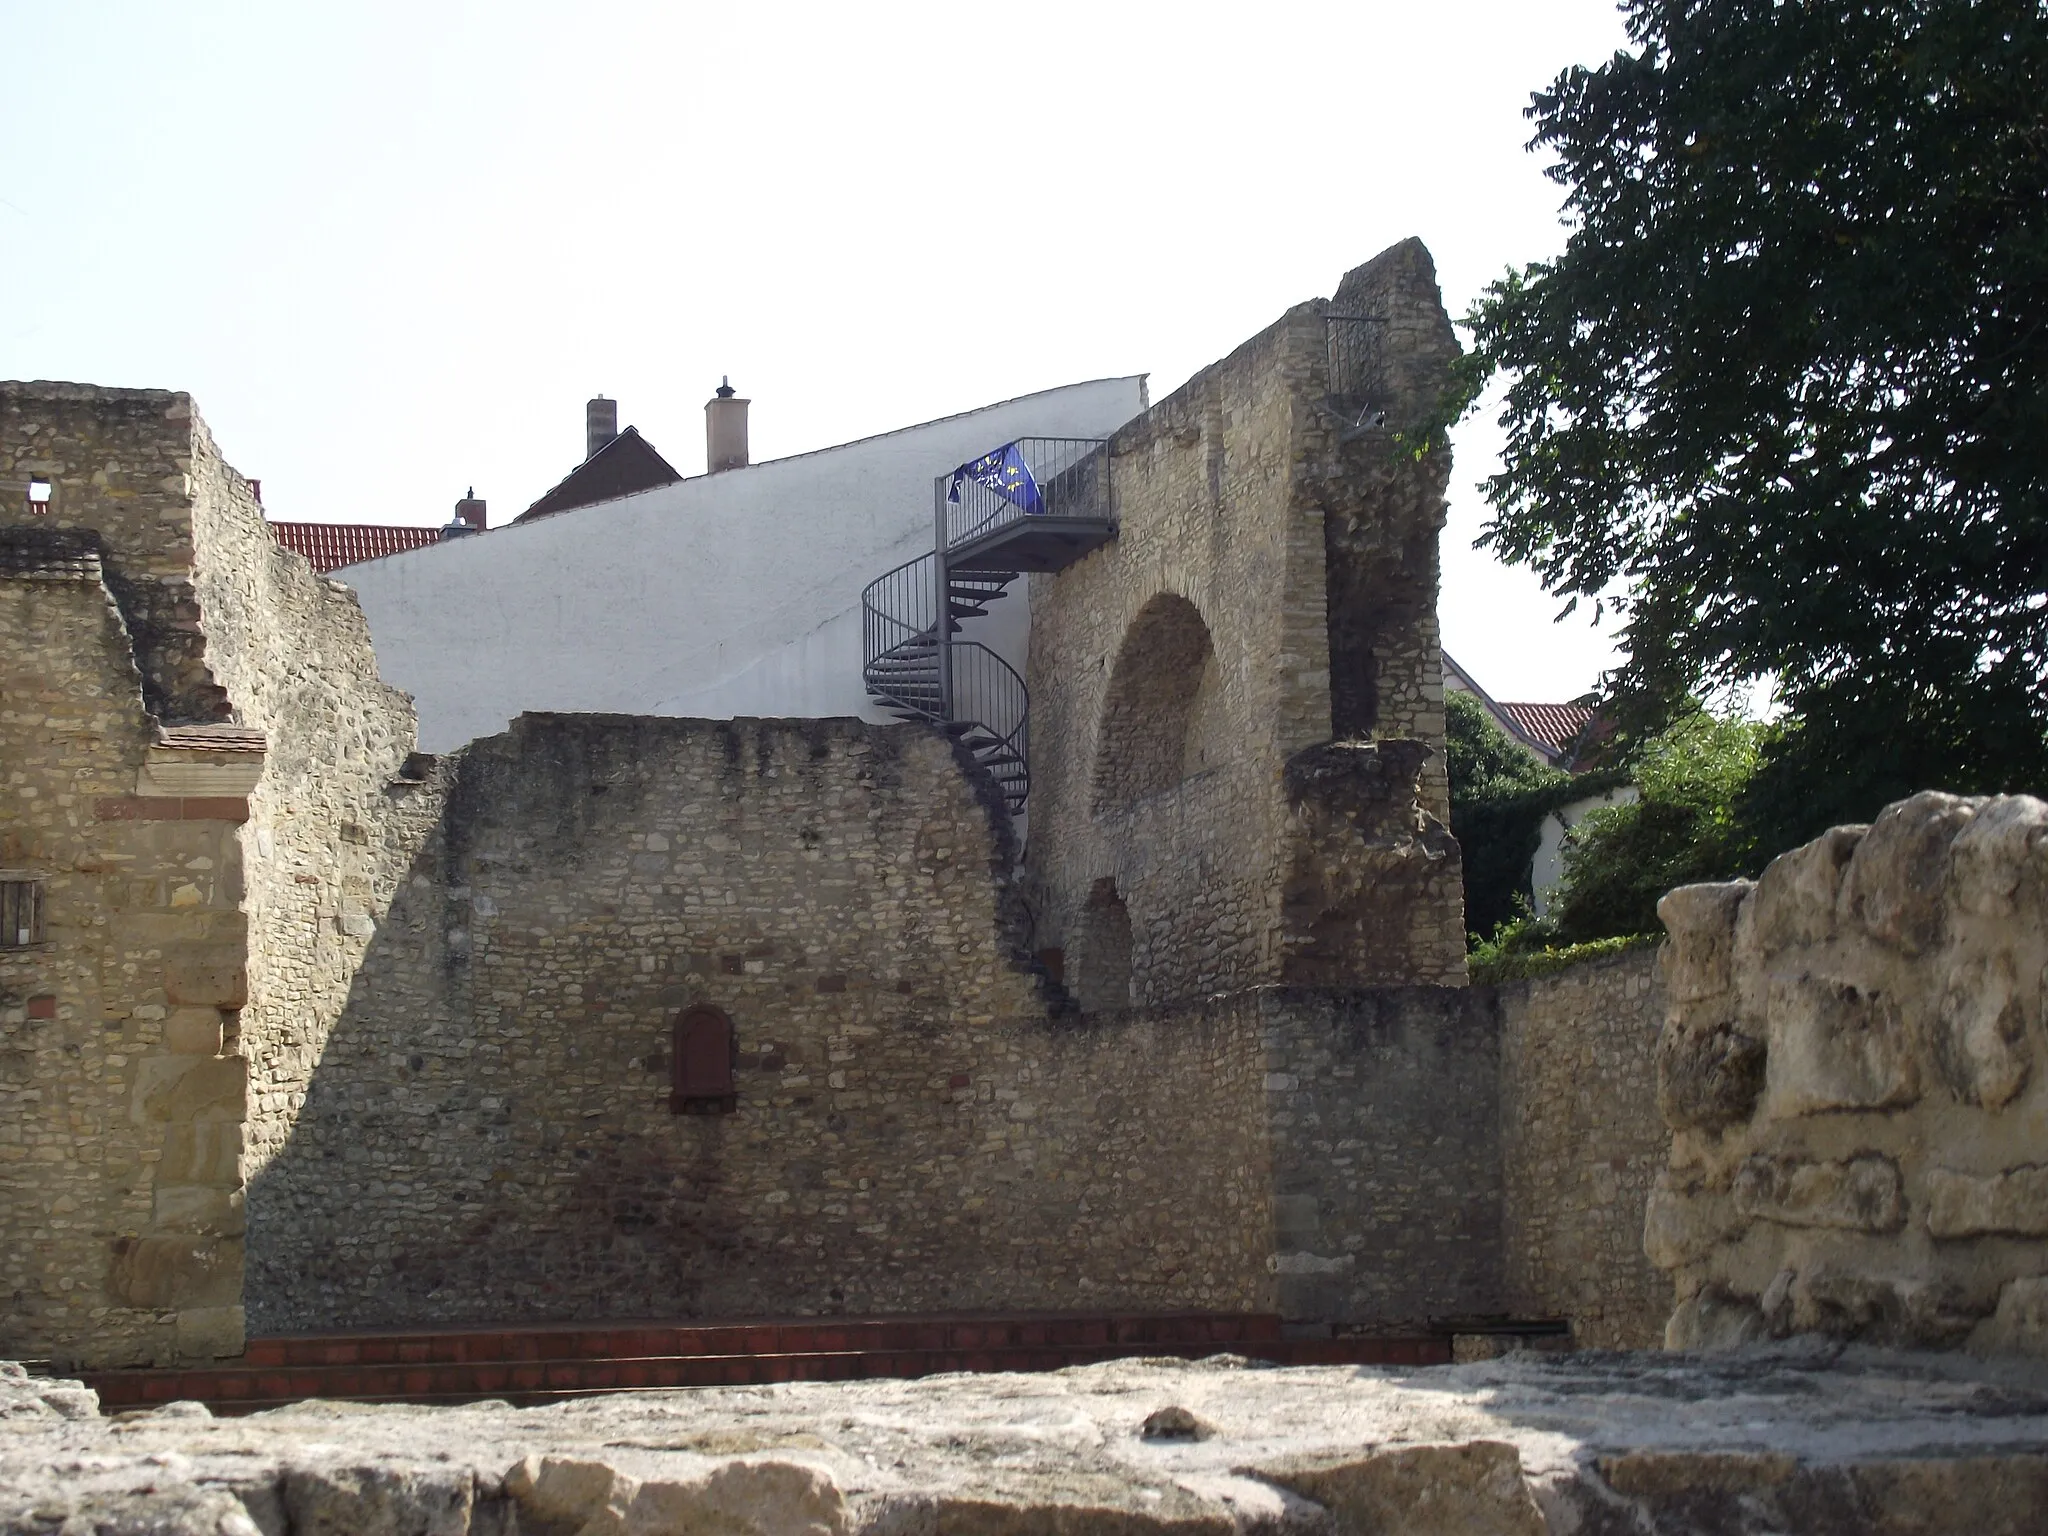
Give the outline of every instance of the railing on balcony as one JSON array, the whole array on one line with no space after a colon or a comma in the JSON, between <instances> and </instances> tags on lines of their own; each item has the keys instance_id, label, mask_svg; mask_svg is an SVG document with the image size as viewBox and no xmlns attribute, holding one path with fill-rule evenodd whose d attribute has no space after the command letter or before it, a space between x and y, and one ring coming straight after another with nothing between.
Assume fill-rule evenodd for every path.
<instances>
[{"instance_id":1,"label":"railing on balcony","mask_svg":"<svg viewBox=\"0 0 2048 1536\"><path fill-rule=\"evenodd\" d=\"M1018 439L937 478L937 491L944 514L945 544L949 556L994 558L1017 569L1056 569L1108 538L1112 525L1107 445L1099 439L1033 437Z\"/></svg>"},{"instance_id":2,"label":"railing on balcony","mask_svg":"<svg viewBox=\"0 0 2048 1536\"><path fill-rule=\"evenodd\" d=\"M1012 815L1022 812L1029 787L1028 742L1029 700L1024 680L1000 655L980 643L955 639L963 621L983 616L1022 572L1060 570L1114 536L1107 444L1101 439L1025 438L1006 444L935 479L933 550L876 578L863 591L863 681L870 695L898 718L936 723L961 743L994 781Z\"/></svg>"}]
</instances>

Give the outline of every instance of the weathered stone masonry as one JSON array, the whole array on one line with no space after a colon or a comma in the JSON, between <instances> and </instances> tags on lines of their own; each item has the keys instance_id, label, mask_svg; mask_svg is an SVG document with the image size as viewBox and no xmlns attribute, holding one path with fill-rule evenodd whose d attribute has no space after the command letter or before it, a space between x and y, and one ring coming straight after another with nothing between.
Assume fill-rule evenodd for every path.
<instances>
[{"instance_id":1,"label":"weathered stone masonry","mask_svg":"<svg viewBox=\"0 0 2048 1536\"><path fill-rule=\"evenodd\" d=\"M1337 300L1305 303L1116 433L1109 447L1119 537L1063 573L1033 578L1031 672L1034 778L1028 873L1041 948L1061 950L1077 993L1100 1004L1173 1002L1255 984L1463 983L1462 893L1457 849L1443 825L1441 680L1434 614L1446 458L1399 455L1392 435L1434 407L1456 349L1425 250L1410 241L1346 277ZM1329 313L1370 305L1384 365L1351 396L1333 394Z\"/></svg>"},{"instance_id":2,"label":"weathered stone masonry","mask_svg":"<svg viewBox=\"0 0 2048 1536\"><path fill-rule=\"evenodd\" d=\"M0 954L0 1236L11 1307L0 1350L110 1365L234 1354L247 1318L261 1329L604 1316L1171 1307L1276 1308L1300 1326L1401 1329L1482 1312L1566 1313L1617 1339L1642 1267L1574 1286L1573 1255L1623 1255L1640 1229L1638 1170L1662 1144L1585 1094L1589 1071L1624 1089L1642 1075L1642 1029L1589 1014L1562 980L1502 999L1464 986L1457 850L1441 824L1441 703L1432 615L1444 464L1396 456L1389 435L1431 401L1452 348L1424 251L1411 243L1350 274L1335 303L1304 305L1116 437L1120 540L1039 589L1033 663L1041 692L1030 866L1016 870L1008 824L941 735L848 723L536 717L435 764L413 755L409 707L380 681L353 597L278 547L183 395L6 385L3 475L50 477L51 509L0 541L0 720L7 777L0 869L48 889L47 940ZM737 1026L730 1114L671 1113L672 1029L700 1004ZM1330 309L1376 314L1378 371L1336 388L1327 320ZM1065 946L1065 995L1028 953Z\"/></svg>"},{"instance_id":3,"label":"weathered stone masonry","mask_svg":"<svg viewBox=\"0 0 2048 1536\"><path fill-rule=\"evenodd\" d=\"M12 1111L0 1125L0 1230L8 1257L0 1350L115 1363L233 1355L241 1350L245 1178L277 1142L339 1008L386 878L349 850L369 847L413 733L405 699L377 683L367 635L351 595L275 546L244 481L223 463L187 397L180 394L43 383L0 385L0 490L11 508L0 536L0 722L8 793L0 810L0 866L47 889L46 941L0 954L0 1038ZM46 511L28 515L23 488L32 475L53 487Z\"/></svg>"},{"instance_id":4,"label":"weathered stone masonry","mask_svg":"<svg viewBox=\"0 0 2048 1536\"><path fill-rule=\"evenodd\" d=\"M1655 1049L1666 1006L1655 950L1581 963L1563 972L1499 986L1504 1303L1518 1316L1568 1318L1577 1345L1601 1348L1649 1348L1660 1343L1672 1300L1671 1283L1643 1253L1643 1225L1650 1188L1667 1160L1671 1138L1656 1108Z\"/></svg>"},{"instance_id":5,"label":"weathered stone masonry","mask_svg":"<svg viewBox=\"0 0 2048 1536\"><path fill-rule=\"evenodd\" d=\"M1920 1346L2048 1354L2048 1076L2044 1076L2044 973L2048 973L2048 805L2024 795L1973 801L1928 791L1887 808L1870 827L1841 827L1773 861L1758 881L1680 888L1660 906L1670 933L1670 1008L1658 1052L1660 1106L1674 1133L1671 1157L1651 1200L1646 1245L1678 1285L1667 1337L1677 1346L1712 1345L1801 1331Z\"/></svg>"},{"instance_id":6,"label":"weathered stone masonry","mask_svg":"<svg viewBox=\"0 0 2048 1536\"><path fill-rule=\"evenodd\" d=\"M258 1180L250 1308L263 1327L546 1316L727 1315L1100 1305L1252 1307L1264 1301L1268 1246L1255 1036L1232 1016L1053 1020L1008 915L997 825L939 734L841 721L735 722L531 715L446 761L422 794L446 805L378 935L286 1149ZM732 1115L672 1115L668 1100L670 1028L681 1009L708 1002L736 1024L738 1105Z\"/></svg>"}]
</instances>

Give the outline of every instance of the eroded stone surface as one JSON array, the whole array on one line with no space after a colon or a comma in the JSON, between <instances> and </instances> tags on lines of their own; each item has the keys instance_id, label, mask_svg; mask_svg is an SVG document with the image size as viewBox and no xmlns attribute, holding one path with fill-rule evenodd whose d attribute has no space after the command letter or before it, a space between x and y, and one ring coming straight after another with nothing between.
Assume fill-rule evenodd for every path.
<instances>
[{"instance_id":1,"label":"eroded stone surface","mask_svg":"<svg viewBox=\"0 0 2048 1536\"><path fill-rule=\"evenodd\" d=\"M1124 1361L1054 1373L616 1395L518 1411L501 1404L435 1409L308 1403L244 1419L215 1419L186 1404L110 1420L73 1418L44 1401L76 1389L0 1377L0 1530L461 1536L465 1533L720 1533L724 1536L1021 1536L1025 1533L1220 1536L1239 1531L1486 1536L1691 1532L2022 1533L2048 1504L2048 1368L1992 1367L1961 1358L1779 1350L1707 1358L1660 1355L1527 1356L1421 1371L1250 1368L1240 1361ZM1206 1434L1147 1435L1162 1416L1184 1415Z\"/></svg>"},{"instance_id":2,"label":"eroded stone surface","mask_svg":"<svg viewBox=\"0 0 2048 1536\"><path fill-rule=\"evenodd\" d=\"M2048 970L2048 804L2024 796L1978 800L1928 792L1888 807L1870 828L1838 828L1774 861L1760 879L1672 891L1659 907L1671 933L1669 1010L1658 1049L1660 1106L1673 1132L1671 1160L1647 1206L1645 1251L1677 1281L1668 1343L1709 1348L1809 1330L1909 1346L2048 1353L2041 1277L2048 1272L2048 1091L2034 1067L2043 1050L2044 970Z\"/></svg>"}]
</instances>

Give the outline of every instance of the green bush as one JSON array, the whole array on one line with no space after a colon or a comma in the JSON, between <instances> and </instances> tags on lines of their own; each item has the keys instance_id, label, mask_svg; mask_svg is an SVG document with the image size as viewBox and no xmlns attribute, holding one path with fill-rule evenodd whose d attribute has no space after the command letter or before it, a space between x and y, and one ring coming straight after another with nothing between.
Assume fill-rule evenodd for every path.
<instances>
[{"instance_id":1,"label":"green bush","mask_svg":"<svg viewBox=\"0 0 2048 1536\"><path fill-rule=\"evenodd\" d=\"M1534 922L1508 926L1473 949L1469 958L1470 979L1474 985L1494 984L1552 974L1583 962L1657 945L1660 941L1659 935L1626 935L1561 946L1537 943L1537 947L1526 947L1542 930Z\"/></svg>"},{"instance_id":2,"label":"green bush","mask_svg":"<svg viewBox=\"0 0 2048 1536\"><path fill-rule=\"evenodd\" d=\"M1659 898L1674 886L1754 874L1760 861L1757 842L1739 813L1743 793L1756 773L1767 728L1751 720L1721 719L1702 711L1690 714L1643 744L1628 767L1641 797L1634 803L1600 809L1587 816L1566 840L1564 873L1545 923L1553 942L1573 944L1625 935L1653 935L1662 931L1654 909Z\"/></svg>"},{"instance_id":3,"label":"green bush","mask_svg":"<svg viewBox=\"0 0 2048 1536\"><path fill-rule=\"evenodd\" d=\"M1494 722L1477 699L1463 692L1446 692L1446 759L1450 790L1450 825L1463 853L1467 928L1473 943L1529 910L1531 864L1540 839L1540 823L1549 811L1577 794L1572 776L1539 763L1511 740Z\"/></svg>"}]
</instances>

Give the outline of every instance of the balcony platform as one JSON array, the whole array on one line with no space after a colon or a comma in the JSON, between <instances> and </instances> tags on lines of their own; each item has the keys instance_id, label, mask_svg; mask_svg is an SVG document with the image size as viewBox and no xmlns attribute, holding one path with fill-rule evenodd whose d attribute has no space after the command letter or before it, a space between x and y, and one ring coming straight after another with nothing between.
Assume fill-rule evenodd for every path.
<instances>
[{"instance_id":1,"label":"balcony platform","mask_svg":"<svg viewBox=\"0 0 2048 1536\"><path fill-rule=\"evenodd\" d=\"M1055 572L1070 566L1116 536L1115 523L1105 518L1035 514L1016 516L970 532L947 550L947 565L953 571Z\"/></svg>"}]
</instances>

